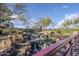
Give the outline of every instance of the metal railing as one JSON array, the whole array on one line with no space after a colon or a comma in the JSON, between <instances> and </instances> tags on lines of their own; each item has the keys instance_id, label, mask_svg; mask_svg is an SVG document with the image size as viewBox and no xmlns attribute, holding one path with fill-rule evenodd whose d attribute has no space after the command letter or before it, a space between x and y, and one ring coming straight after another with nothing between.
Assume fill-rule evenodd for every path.
<instances>
[{"instance_id":1,"label":"metal railing","mask_svg":"<svg viewBox=\"0 0 79 59\"><path fill-rule=\"evenodd\" d=\"M53 44L47 48L43 49L42 50L38 52L31 56L52 56L56 54L59 50L65 47L66 47L66 50L63 55L64 56L68 55L69 56L73 56L74 55L73 46L77 37L78 36L79 36L77 33L76 35L72 35L69 37L65 39L61 40L54 44Z\"/></svg>"}]
</instances>

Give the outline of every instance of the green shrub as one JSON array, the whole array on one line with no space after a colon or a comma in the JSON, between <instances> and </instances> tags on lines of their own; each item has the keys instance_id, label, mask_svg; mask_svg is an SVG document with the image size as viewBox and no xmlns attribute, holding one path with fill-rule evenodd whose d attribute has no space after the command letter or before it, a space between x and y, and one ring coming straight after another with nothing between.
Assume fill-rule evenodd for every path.
<instances>
[{"instance_id":1,"label":"green shrub","mask_svg":"<svg viewBox=\"0 0 79 59\"><path fill-rule=\"evenodd\" d=\"M0 36L2 34L3 30L0 29Z\"/></svg>"}]
</instances>

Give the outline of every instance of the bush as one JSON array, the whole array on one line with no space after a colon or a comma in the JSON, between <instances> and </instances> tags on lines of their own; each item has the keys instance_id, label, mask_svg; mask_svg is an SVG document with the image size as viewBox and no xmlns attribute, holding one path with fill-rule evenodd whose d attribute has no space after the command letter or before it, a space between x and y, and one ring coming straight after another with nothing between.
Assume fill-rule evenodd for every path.
<instances>
[{"instance_id":1,"label":"bush","mask_svg":"<svg viewBox=\"0 0 79 59\"><path fill-rule=\"evenodd\" d=\"M61 31L58 30L57 33L60 34L61 34Z\"/></svg>"},{"instance_id":2,"label":"bush","mask_svg":"<svg viewBox=\"0 0 79 59\"><path fill-rule=\"evenodd\" d=\"M0 29L0 35L1 35L3 31Z\"/></svg>"}]
</instances>

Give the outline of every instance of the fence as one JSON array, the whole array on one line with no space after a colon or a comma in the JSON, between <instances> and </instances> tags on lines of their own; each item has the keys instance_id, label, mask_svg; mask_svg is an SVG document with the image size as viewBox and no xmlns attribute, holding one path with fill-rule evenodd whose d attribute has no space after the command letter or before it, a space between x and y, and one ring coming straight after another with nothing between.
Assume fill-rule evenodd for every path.
<instances>
[{"instance_id":1,"label":"fence","mask_svg":"<svg viewBox=\"0 0 79 59\"><path fill-rule=\"evenodd\" d=\"M65 48L66 50L63 55L64 56L68 55L69 56L73 56L74 54L73 48L75 41L77 37L78 36L79 36L78 34L74 35L73 35L65 39L61 40L54 44L53 44L47 48L44 49L38 52L31 56L52 56L56 54L60 49Z\"/></svg>"}]
</instances>

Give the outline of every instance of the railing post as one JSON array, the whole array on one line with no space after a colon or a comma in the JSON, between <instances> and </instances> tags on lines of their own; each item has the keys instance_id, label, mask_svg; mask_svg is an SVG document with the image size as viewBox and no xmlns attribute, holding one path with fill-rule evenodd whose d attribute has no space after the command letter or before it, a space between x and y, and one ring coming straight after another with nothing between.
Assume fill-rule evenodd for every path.
<instances>
[{"instance_id":1,"label":"railing post","mask_svg":"<svg viewBox=\"0 0 79 59\"><path fill-rule=\"evenodd\" d=\"M69 42L71 47L70 52L71 57L73 54L72 45L72 41Z\"/></svg>"},{"instance_id":2,"label":"railing post","mask_svg":"<svg viewBox=\"0 0 79 59\"><path fill-rule=\"evenodd\" d=\"M75 38L71 39L73 40L69 40L71 41L69 42L71 47L70 51L70 55L73 56L75 55Z\"/></svg>"}]
</instances>

